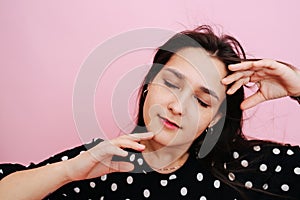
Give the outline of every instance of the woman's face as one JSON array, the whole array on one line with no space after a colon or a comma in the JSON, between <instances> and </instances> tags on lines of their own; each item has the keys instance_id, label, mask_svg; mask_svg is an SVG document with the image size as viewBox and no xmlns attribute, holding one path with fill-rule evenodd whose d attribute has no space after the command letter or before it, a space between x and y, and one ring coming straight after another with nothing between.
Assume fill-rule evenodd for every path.
<instances>
[{"instance_id":1,"label":"woman's face","mask_svg":"<svg viewBox=\"0 0 300 200\"><path fill-rule=\"evenodd\" d=\"M208 56L207 52L200 48L193 48L191 47L182 49L172 56L171 58L156 76L153 81L148 87L148 91L143 110L143 116L147 129L155 134L153 140L163 146L169 146L190 145L206 128L214 125L222 116L218 111L219 107L224 100L226 87L221 84L221 79L226 76L225 65L218 59Z\"/></svg>"}]
</instances>

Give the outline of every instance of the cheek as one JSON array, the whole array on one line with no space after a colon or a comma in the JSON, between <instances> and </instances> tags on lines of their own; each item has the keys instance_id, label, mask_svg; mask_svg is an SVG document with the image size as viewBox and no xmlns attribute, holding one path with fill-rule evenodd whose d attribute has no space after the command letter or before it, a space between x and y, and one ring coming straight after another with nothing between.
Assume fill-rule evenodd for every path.
<instances>
[{"instance_id":1,"label":"cheek","mask_svg":"<svg viewBox=\"0 0 300 200\"><path fill-rule=\"evenodd\" d=\"M149 103L149 98L146 97L143 108L143 116L145 125L149 124L150 118L149 113L150 107L149 109L150 105L149 107L150 101Z\"/></svg>"},{"instance_id":2,"label":"cheek","mask_svg":"<svg viewBox=\"0 0 300 200\"><path fill-rule=\"evenodd\" d=\"M193 133L194 138L197 138L209 125L212 120L213 113L211 110L205 109L201 109L201 108L197 110L192 110L194 111L190 112L189 116L186 120L187 128L190 130L188 130L192 135Z\"/></svg>"},{"instance_id":3,"label":"cheek","mask_svg":"<svg viewBox=\"0 0 300 200\"><path fill-rule=\"evenodd\" d=\"M162 115L164 112L163 106L159 103L158 95L151 95L151 92L148 92L148 94L145 100L143 111L144 123L148 131L150 131L154 133L157 133L161 132L162 127L159 120L158 119L158 114Z\"/></svg>"},{"instance_id":4,"label":"cheek","mask_svg":"<svg viewBox=\"0 0 300 200\"><path fill-rule=\"evenodd\" d=\"M150 89L149 87L148 93L145 100L143 108L143 113L144 121L146 125L150 123L151 118L155 115L161 110L162 110L161 100L160 96L162 95L158 95L156 94L160 94L158 89L153 87L151 87Z\"/></svg>"}]
</instances>

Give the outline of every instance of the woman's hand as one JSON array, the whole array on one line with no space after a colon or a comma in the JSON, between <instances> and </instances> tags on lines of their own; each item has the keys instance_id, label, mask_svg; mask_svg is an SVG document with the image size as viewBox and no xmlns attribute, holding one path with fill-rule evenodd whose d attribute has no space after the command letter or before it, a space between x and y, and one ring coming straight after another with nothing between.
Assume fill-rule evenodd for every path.
<instances>
[{"instance_id":1,"label":"woman's hand","mask_svg":"<svg viewBox=\"0 0 300 200\"><path fill-rule=\"evenodd\" d=\"M247 61L237 64L229 65L229 69L235 73L229 75L222 80L222 83L226 85L233 83L233 85L227 91L228 94L232 94L236 92L242 86L252 82L257 85L258 89L254 94L244 100L241 105L241 109L245 110L254 106L262 102L267 100L274 99L287 96L300 96L300 71L292 67L282 63L273 60L265 59L254 61Z\"/></svg>"},{"instance_id":2,"label":"woman's hand","mask_svg":"<svg viewBox=\"0 0 300 200\"><path fill-rule=\"evenodd\" d=\"M112 156L120 156L124 157L129 154L122 148L128 148L139 151L143 151L146 147L138 142L144 140L149 140L154 136L152 132L142 133L123 135L114 139L101 142L100 144L70 160L64 161L68 180L72 181L79 180L88 179L98 177L102 175L114 172L127 172L133 170L134 166L130 162L112 161Z\"/></svg>"},{"instance_id":3,"label":"woman's hand","mask_svg":"<svg viewBox=\"0 0 300 200\"><path fill-rule=\"evenodd\" d=\"M147 132L149 133L144 133L124 135L108 141L104 141L87 151L82 153L76 157L69 160L58 162L32 169L19 171L8 175L0 181L0 199L42 199L50 193L56 190L62 186L72 181L93 178L113 172L125 172L133 170L133 164L126 162L122 162L112 161L112 157L115 155L120 156L126 156L128 153L121 148L130 148L139 151L143 151L145 147L137 142L144 140L148 140L153 137L153 133Z\"/></svg>"}]
</instances>

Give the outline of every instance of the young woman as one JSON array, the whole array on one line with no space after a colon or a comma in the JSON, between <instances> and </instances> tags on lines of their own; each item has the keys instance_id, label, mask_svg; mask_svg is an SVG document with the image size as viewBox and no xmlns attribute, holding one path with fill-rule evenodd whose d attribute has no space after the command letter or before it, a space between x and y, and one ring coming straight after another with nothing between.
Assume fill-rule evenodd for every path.
<instances>
[{"instance_id":1,"label":"young woman","mask_svg":"<svg viewBox=\"0 0 300 200\"><path fill-rule=\"evenodd\" d=\"M300 91L300 71L290 65L272 60L247 60L243 49L237 40L228 35L216 36L209 26L201 26L194 30L178 33L157 50L152 66L145 79L140 91L137 125L131 134L104 141L98 138L91 143L58 154L38 164L33 164L27 167L16 164L0 164L0 199L160 199L166 197L170 199L264 199L300 199L300 152L299 147L258 140L247 140L242 133L242 111L266 100L289 96L299 101ZM244 100L243 86L250 82L255 83L259 90L253 95Z\"/></svg>"}]
</instances>

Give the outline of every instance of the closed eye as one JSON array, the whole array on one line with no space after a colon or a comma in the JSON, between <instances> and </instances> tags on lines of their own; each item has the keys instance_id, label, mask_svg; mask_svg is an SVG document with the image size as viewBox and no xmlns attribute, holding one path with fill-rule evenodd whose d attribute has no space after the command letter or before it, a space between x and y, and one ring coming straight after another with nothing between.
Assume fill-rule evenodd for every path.
<instances>
[{"instance_id":1,"label":"closed eye","mask_svg":"<svg viewBox=\"0 0 300 200\"><path fill-rule=\"evenodd\" d=\"M195 97L199 104L205 108L209 107L209 105L205 103L199 98L196 96Z\"/></svg>"},{"instance_id":2,"label":"closed eye","mask_svg":"<svg viewBox=\"0 0 300 200\"><path fill-rule=\"evenodd\" d=\"M164 79L165 80L163 80L165 85L170 88L178 89L180 88L175 85Z\"/></svg>"}]
</instances>

